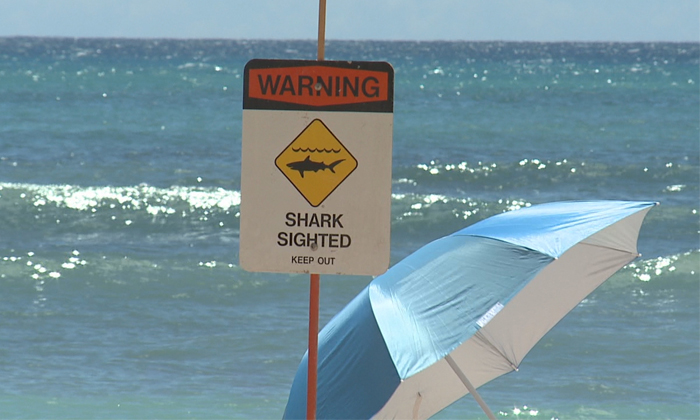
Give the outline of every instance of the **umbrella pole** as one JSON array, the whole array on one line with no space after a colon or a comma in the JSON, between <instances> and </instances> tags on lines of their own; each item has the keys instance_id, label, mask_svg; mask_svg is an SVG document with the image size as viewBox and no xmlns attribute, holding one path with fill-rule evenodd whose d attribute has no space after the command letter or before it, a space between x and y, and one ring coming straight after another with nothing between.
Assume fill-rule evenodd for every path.
<instances>
[{"instance_id":1,"label":"umbrella pole","mask_svg":"<svg viewBox=\"0 0 700 420\"><path fill-rule=\"evenodd\" d=\"M465 374L461 371L456 363L449 354L444 358L468 390L485 413L490 420L496 420L496 417L478 393L475 388L468 379Z\"/></svg>"}]
</instances>

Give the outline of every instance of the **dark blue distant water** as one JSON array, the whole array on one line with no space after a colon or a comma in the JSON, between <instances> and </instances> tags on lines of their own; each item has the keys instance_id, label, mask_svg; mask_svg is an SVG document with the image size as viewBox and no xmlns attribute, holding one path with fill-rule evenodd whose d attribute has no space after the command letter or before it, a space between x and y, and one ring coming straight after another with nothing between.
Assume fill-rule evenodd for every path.
<instances>
[{"instance_id":1,"label":"dark blue distant water","mask_svg":"<svg viewBox=\"0 0 700 420\"><path fill-rule=\"evenodd\" d=\"M242 76L244 64L252 58L315 59L315 41L276 41L0 38L0 378L0 418L280 418L297 365L306 349L308 279L304 276L247 273L238 267ZM700 46L696 44L393 42L330 42L326 49L326 59L389 61L396 71L392 217L392 258L394 263L427 242L489 216L537 203L575 199L659 200L643 225L639 245L642 257L616 274L552 330L524 361L520 370L481 387L481 394L502 418L617 419L699 418L700 412L700 247L698 240L700 198ZM323 324L369 282L368 277L323 276L321 308ZM439 414L439 418L484 418L478 406L468 397Z\"/></svg>"}]
</instances>

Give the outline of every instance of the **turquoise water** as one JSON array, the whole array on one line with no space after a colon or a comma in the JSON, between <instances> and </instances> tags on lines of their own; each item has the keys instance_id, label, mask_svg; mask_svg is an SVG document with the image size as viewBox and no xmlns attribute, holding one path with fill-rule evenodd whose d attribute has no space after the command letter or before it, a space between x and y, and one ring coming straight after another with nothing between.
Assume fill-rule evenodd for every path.
<instances>
[{"instance_id":1,"label":"turquoise water","mask_svg":"<svg viewBox=\"0 0 700 420\"><path fill-rule=\"evenodd\" d=\"M0 378L0 418L238 418L280 418L292 379L307 345L308 277L301 275L249 273L238 268L242 75L244 63L253 58L314 59L315 42L273 41L0 38ZM659 201L643 225L638 246L642 257L613 276L560 323L531 352L517 371L481 387L481 394L500 418L571 419L694 419L700 417L700 245L698 241L700 166L700 48L699 44L329 42L327 46L327 59L388 60L396 71L392 215L392 262L399 260L425 243L489 216L532 204L567 199L622 199ZM363 276L322 276L321 322L322 326L371 280ZM486 418L468 396L440 413L437 418Z\"/></svg>"}]
</instances>

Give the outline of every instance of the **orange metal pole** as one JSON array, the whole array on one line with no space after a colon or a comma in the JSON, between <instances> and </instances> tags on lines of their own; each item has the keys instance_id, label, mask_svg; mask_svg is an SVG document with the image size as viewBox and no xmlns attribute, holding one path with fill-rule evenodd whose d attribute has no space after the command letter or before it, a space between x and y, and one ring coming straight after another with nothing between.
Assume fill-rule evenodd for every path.
<instances>
[{"instance_id":1,"label":"orange metal pole","mask_svg":"<svg viewBox=\"0 0 700 420\"><path fill-rule=\"evenodd\" d=\"M309 306L308 367L307 406L307 420L313 420L316 418L317 388L318 348L319 316L320 274L310 274L310 295Z\"/></svg>"},{"instance_id":2,"label":"orange metal pole","mask_svg":"<svg viewBox=\"0 0 700 420\"><path fill-rule=\"evenodd\" d=\"M308 375L307 394L307 420L316 420L317 396L318 351L319 314L320 310L320 274L310 274L309 322L308 351ZM325 29L326 7L326 0L319 0L318 42L318 55L317 59L320 61L324 60L325 44Z\"/></svg>"},{"instance_id":3,"label":"orange metal pole","mask_svg":"<svg viewBox=\"0 0 700 420\"><path fill-rule=\"evenodd\" d=\"M326 7L326 0L319 0L319 12L318 35L318 60L324 60L325 46Z\"/></svg>"}]
</instances>

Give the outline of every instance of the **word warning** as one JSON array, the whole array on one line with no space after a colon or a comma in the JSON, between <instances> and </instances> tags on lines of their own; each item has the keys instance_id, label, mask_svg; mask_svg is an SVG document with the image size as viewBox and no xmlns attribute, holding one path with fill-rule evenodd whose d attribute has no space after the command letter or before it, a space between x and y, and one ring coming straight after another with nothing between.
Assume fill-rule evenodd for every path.
<instances>
[{"instance_id":1,"label":"word warning","mask_svg":"<svg viewBox=\"0 0 700 420\"><path fill-rule=\"evenodd\" d=\"M246 82L244 86L244 109L252 107L259 109L299 109L336 110L374 112L393 112L393 71L387 63L377 62L338 62L328 61L318 62L282 60L252 60L247 65L245 71Z\"/></svg>"}]
</instances>

